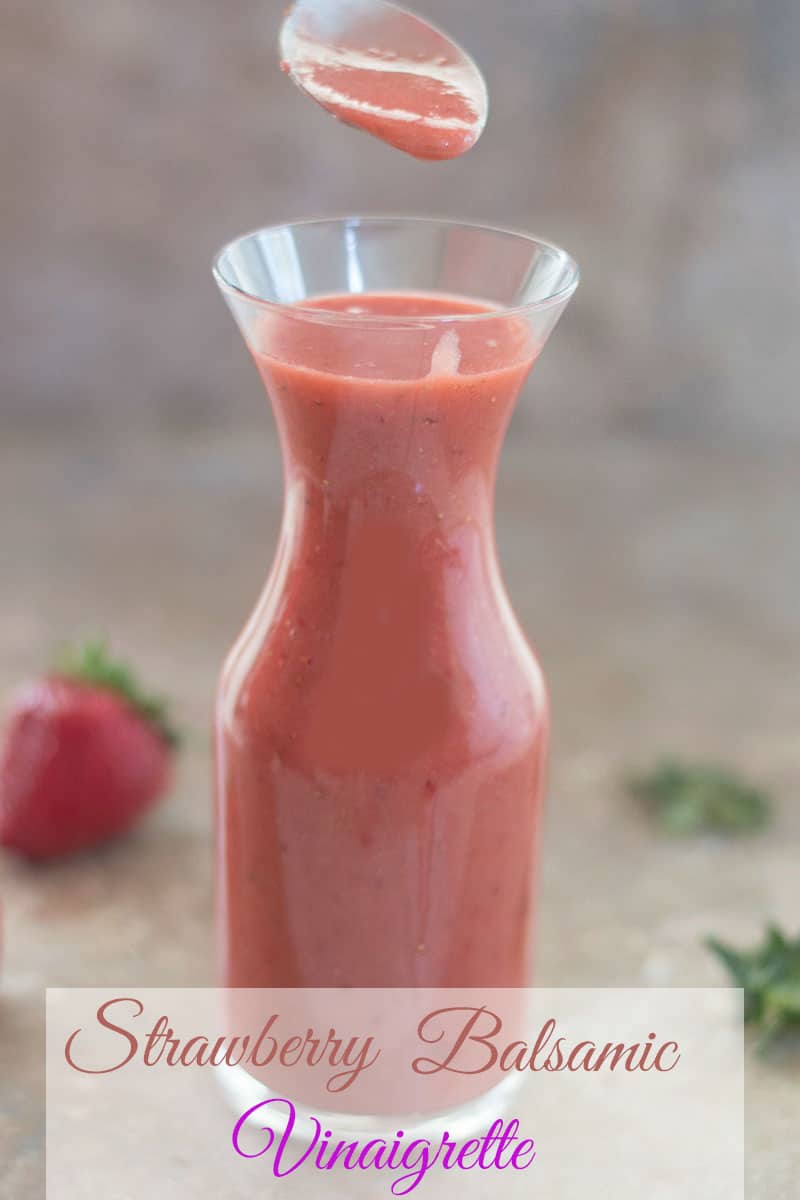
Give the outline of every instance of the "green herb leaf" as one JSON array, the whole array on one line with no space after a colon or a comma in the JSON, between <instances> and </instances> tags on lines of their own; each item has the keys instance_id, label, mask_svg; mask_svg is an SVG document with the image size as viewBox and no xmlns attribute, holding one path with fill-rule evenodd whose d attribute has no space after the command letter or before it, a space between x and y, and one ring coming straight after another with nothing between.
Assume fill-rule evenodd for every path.
<instances>
[{"instance_id":1,"label":"green herb leaf","mask_svg":"<svg viewBox=\"0 0 800 1200\"><path fill-rule=\"evenodd\" d=\"M105 640L94 639L77 648L68 649L61 655L56 665L57 673L63 677L95 687L103 688L116 692L126 700L131 707L147 721L154 725L159 733L169 745L176 747L180 742L179 732L170 719L168 703L162 698L148 694L141 687L132 668L128 664L111 659Z\"/></svg>"},{"instance_id":2,"label":"green herb leaf","mask_svg":"<svg viewBox=\"0 0 800 1200\"><path fill-rule=\"evenodd\" d=\"M724 768L706 764L685 764L667 759L649 774L632 779L629 786L633 795L647 805L667 832L677 835L687 835L707 831L737 833L751 832L766 826L771 815L769 798L765 793Z\"/></svg>"},{"instance_id":3,"label":"green herb leaf","mask_svg":"<svg viewBox=\"0 0 800 1200\"><path fill-rule=\"evenodd\" d=\"M762 1032L761 1044L765 1045L784 1029L791 1026L800 1027L800 935L794 940L788 939L776 926L768 927L762 944L749 951L739 951L713 938L707 939L707 945L727 969L732 978L734 985L744 989L745 1020L757 1024Z\"/></svg>"}]
</instances>

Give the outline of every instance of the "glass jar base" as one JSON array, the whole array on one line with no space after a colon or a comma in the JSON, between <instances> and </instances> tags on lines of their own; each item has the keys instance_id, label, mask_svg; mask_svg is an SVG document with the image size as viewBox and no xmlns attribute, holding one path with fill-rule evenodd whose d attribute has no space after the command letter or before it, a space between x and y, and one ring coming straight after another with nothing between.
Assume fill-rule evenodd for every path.
<instances>
[{"instance_id":1,"label":"glass jar base","mask_svg":"<svg viewBox=\"0 0 800 1200\"><path fill-rule=\"evenodd\" d=\"M394 1139L401 1130L406 1141L418 1138L439 1139L445 1132L452 1140L463 1141L488 1131L493 1122L506 1114L509 1104L522 1088L523 1076L516 1072L484 1093L463 1104L434 1113L384 1114L347 1113L311 1109L267 1087L240 1066L215 1066L218 1083L228 1106L241 1117L266 1101L291 1100L293 1114L286 1105L275 1105L267 1122L262 1109L242 1124L242 1131L262 1132L266 1124L281 1136L291 1124L290 1139L309 1145L318 1132L317 1122L336 1138L351 1140L370 1138Z\"/></svg>"}]
</instances>

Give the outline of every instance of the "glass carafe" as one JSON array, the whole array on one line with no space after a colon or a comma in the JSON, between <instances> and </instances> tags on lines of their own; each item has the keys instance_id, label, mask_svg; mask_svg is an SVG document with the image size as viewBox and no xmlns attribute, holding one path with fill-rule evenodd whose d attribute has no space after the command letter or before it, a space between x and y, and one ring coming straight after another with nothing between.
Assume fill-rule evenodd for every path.
<instances>
[{"instance_id":1,"label":"glass carafe","mask_svg":"<svg viewBox=\"0 0 800 1200\"><path fill-rule=\"evenodd\" d=\"M268 229L245 236L221 251L214 273L262 377L277 422L285 469L285 500L279 544L263 593L224 666L217 704L218 899L221 982L230 987L522 987L529 982L532 910L547 758L548 704L542 673L511 609L498 566L492 521L495 474L506 428L526 376L577 284L577 268L563 250L525 236L434 220L342 219Z\"/></svg>"}]
</instances>

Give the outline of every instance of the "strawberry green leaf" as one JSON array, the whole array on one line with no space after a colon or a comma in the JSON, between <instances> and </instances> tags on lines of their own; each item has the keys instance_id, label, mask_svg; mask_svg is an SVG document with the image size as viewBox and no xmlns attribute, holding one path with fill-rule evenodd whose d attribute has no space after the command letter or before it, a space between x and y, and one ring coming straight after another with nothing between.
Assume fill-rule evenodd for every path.
<instances>
[{"instance_id":1,"label":"strawberry green leaf","mask_svg":"<svg viewBox=\"0 0 800 1200\"><path fill-rule=\"evenodd\" d=\"M109 654L106 642L102 640L91 640L79 648L66 651L57 662L57 672L62 677L94 687L112 691L124 698L130 706L145 720L154 726L161 737L171 746L176 747L180 742L179 732L171 720L167 701L144 691L129 664L113 659Z\"/></svg>"},{"instance_id":2,"label":"strawberry green leaf","mask_svg":"<svg viewBox=\"0 0 800 1200\"><path fill-rule=\"evenodd\" d=\"M704 832L748 833L762 828L768 823L771 814L769 798L765 793L724 768L706 764L694 765L666 759L649 774L634 778L629 783L630 793L648 807L666 832L676 835L687 835Z\"/></svg>"},{"instance_id":3,"label":"strawberry green leaf","mask_svg":"<svg viewBox=\"0 0 800 1200\"><path fill-rule=\"evenodd\" d=\"M745 1008L745 1020L757 1024L761 1032L761 1046L767 1045L785 1028L793 1027L800 1028L800 936L793 941L776 927L771 925L767 930L762 944L751 950L739 951L713 938L708 938L706 944L728 970L734 985L744 990Z\"/></svg>"}]
</instances>

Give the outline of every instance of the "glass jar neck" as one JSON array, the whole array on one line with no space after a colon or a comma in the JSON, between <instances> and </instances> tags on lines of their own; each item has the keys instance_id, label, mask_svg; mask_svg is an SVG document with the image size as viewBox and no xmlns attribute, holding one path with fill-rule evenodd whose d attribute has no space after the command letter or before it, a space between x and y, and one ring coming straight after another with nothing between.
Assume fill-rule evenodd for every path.
<instances>
[{"instance_id":1,"label":"glass jar neck","mask_svg":"<svg viewBox=\"0 0 800 1200\"><path fill-rule=\"evenodd\" d=\"M379 545L415 546L422 551L426 543L441 545L451 540L455 531L467 526L483 540L493 542L493 496L494 472L475 468L450 483L422 480L401 472L371 472L355 483L344 486L328 479L317 479L289 468L287 474L282 532L282 539L293 554L318 556L327 544L338 543L343 558L347 556L348 546L365 536Z\"/></svg>"},{"instance_id":2,"label":"glass jar neck","mask_svg":"<svg viewBox=\"0 0 800 1200\"><path fill-rule=\"evenodd\" d=\"M470 539L492 544L493 491L499 455L514 405L531 363L528 344L515 324L501 346L504 323L493 317L483 359L477 353L481 333L462 334L460 344L474 353L472 359L440 360L432 371L428 346L420 369L415 359L405 365L391 347L393 374L377 373L377 364L387 365L389 352L377 333L345 347L337 334L321 340L316 329L308 334L308 344L295 329L279 346L292 360L256 353L256 361L273 407L282 447L286 484L283 549L308 564L348 561L356 544L372 545L378 558L380 545L395 546L413 574L422 567L419 556L451 543L458 530L471 529ZM517 360L506 361L512 344L519 351ZM430 340L435 349L442 337L436 330ZM297 363L303 354L313 363ZM475 369L488 361L492 369Z\"/></svg>"}]
</instances>

